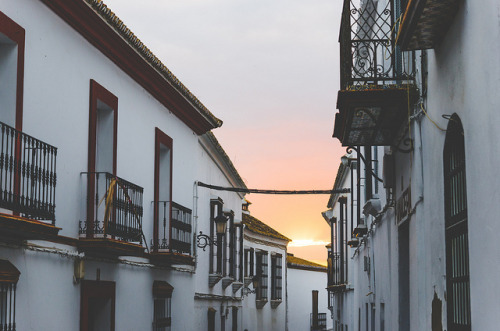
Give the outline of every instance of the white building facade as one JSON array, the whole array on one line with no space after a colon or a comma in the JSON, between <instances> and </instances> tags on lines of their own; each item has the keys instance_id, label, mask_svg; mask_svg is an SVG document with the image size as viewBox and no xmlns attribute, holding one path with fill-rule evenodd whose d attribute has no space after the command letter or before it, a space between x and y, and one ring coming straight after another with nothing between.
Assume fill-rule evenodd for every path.
<instances>
[{"instance_id":1,"label":"white building facade","mask_svg":"<svg viewBox=\"0 0 500 331\"><path fill-rule=\"evenodd\" d=\"M346 223L363 224L363 228L348 228L348 236L357 236L357 247L351 249L347 243L332 237L333 246L343 245L355 270L348 269L351 276L339 287L332 288L334 316L340 316L348 330L494 330L500 321L496 312L500 306L497 288L493 285L500 249L493 243L500 226L494 220L498 207L492 202L498 197L494 169L499 155L493 151L498 132L493 129L499 118L494 112L499 84L496 78L500 69L495 53L500 46L497 36L500 32L497 3L491 0L481 4L465 1L448 1L439 5L433 1L349 1L344 2L341 38L341 87L337 105L340 111L336 117L334 134L345 147L354 146L358 150L338 170L360 169L360 176L352 182L348 176L337 176L336 186L350 188L352 193L345 195L347 210L344 215ZM329 201L328 222L335 215L337 224L344 204L337 196ZM365 214L349 211L351 200L355 203ZM331 271L334 275L340 269L332 265ZM382 179L383 183L373 179L376 175ZM343 301L339 297L352 297Z\"/></svg>"},{"instance_id":2,"label":"white building facade","mask_svg":"<svg viewBox=\"0 0 500 331\"><path fill-rule=\"evenodd\" d=\"M189 330L225 329L242 330L241 299L234 299L241 278L242 240L241 215L241 193L220 192L197 186L198 182L246 188L231 162L210 131L222 124L133 34L101 1L87 0L66 1L8 0L0 3L0 124L1 128L0 149L0 294L0 328L8 330ZM225 272L213 272L232 281L224 290L220 282L210 288L208 252L198 248L196 239L199 231L210 235L210 225L218 215L223 215L228 223L222 242L223 257L234 256L232 262L223 263ZM212 210L213 201L219 201L223 208ZM208 313L213 311L224 318L214 319Z\"/></svg>"}]
</instances>

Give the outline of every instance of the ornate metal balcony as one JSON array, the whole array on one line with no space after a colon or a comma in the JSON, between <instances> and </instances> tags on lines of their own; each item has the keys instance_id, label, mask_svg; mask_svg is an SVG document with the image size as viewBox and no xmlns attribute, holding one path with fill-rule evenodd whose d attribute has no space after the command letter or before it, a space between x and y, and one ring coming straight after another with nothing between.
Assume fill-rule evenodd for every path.
<instances>
[{"instance_id":1,"label":"ornate metal balcony","mask_svg":"<svg viewBox=\"0 0 500 331\"><path fill-rule=\"evenodd\" d=\"M316 314L316 318L314 318L314 314L312 312L310 315L310 330L312 331L325 330L327 329L327 314L325 313L320 313Z\"/></svg>"},{"instance_id":2,"label":"ornate metal balcony","mask_svg":"<svg viewBox=\"0 0 500 331\"><path fill-rule=\"evenodd\" d=\"M192 210L172 201L159 201L155 203L155 213L157 216L157 220L155 220L155 238L151 240L151 247L152 251L151 256L152 260L156 263L165 264L193 264L192 251L192 241L193 237L192 230Z\"/></svg>"},{"instance_id":3,"label":"ornate metal balcony","mask_svg":"<svg viewBox=\"0 0 500 331\"><path fill-rule=\"evenodd\" d=\"M41 239L46 236L56 235L60 229L55 227L55 208L56 164L57 148L43 142L0 122L0 209L0 231L5 237L27 239Z\"/></svg>"},{"instance_id":4,"label":"ornate metal balcony","mask_svg":"<svg viewBox=\"0 0 500 331\"><path fill-rule=\"evenodd\" d=\"M109 173L101 172L83 173L87 183L85 217L84 221L80 221L80 249L90 254L118 256L123 255L142 255L143 251L142 243L143 239L142 226L143 204L143 188Z\"/></svg>"},{"instance_id":5,"label":"ornate metal balcony","mask_svg":"<svg viewBox=\"0 0 500 331\"><path fill-rule=\"evenodd\" d=\"M328 290L335 292L341 291L345 289L347 281L345 273L346 273L346 269L341 270L341 265L343 262L339 253L335 253L329 252L328 255Z\"/></svg>"},{"instance_id":6,"label":"ornate metal balcony","mask_svg":"<svg viewBox=\"0 0 500 331\"><path fill-rule=\"evenodd\" d=\"M408 115L408 104L413 103L415 98L415 90L413 86L415 70L415 56L413 52L403 53L395 43L395 15L399 10L396 5L399 1L394 2L389 0L345 0L343 9L339 41L341 53L340 59L341 89L338 94L337 108L341 111L336 115L334 134L345 146L357 146L390 145L394 143L401 127Z\"/></svg>"}]
</instances>

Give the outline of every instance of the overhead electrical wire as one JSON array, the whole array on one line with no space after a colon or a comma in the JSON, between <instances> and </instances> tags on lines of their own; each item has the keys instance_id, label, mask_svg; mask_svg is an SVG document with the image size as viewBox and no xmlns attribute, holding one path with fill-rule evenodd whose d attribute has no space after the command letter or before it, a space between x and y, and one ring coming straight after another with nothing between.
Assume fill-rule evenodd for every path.
<instances>
[{"instance_id":1,"label":"overhead electrical wire","mask_svg":"<svg viewBox=\"0 0 500 331\"><path fill-rule=\"evenodd\" d=\"M226 191L244 193L270 194L292 195L294 194L298 195L299 194L303 195L312 194L334 194L349 193L350 189L348 188L327 190L279 190L257 189L240 188L230 187L225 187L213 185L206 184L202 182L197 182L198 186L212 189L222 191Z\"/></svg>"}]
</instances>

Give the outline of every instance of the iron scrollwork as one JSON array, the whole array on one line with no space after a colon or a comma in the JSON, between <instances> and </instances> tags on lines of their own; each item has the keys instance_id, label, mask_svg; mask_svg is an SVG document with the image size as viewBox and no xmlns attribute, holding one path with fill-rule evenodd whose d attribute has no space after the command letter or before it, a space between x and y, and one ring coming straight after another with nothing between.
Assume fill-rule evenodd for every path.
<instances>
[{"instance_id":1,"label":"iron scrollwork","mask_svg":"<svg viewBox=\"0 0 500 331\"><path fill-rule=\"evenodd\" d=\"M346 148L346 152L349 154L351 154L353 149L357 154L358 155L365 165L369 170L372 176L378 181L383 183L383 179L382 179L375 174L369 163L372 160L368 161L367 161L363 155L361 153L358 147L353 146L349 146Z\"/></svg>"},{"instance_id":2,"label":"iron scrollwork","mask_svg":"<svg viewBox=\"0 0 500 331\"><path fill-rule=\"evenodd\" d=\"M203 249L201 250L205 251L207 246L214 245L215 245L218 243L215 241L207 235L202 233L202 231L200 231L199 236L198 234L196 238L197 240L197 247Z\"/></svg>"}]
</instances>

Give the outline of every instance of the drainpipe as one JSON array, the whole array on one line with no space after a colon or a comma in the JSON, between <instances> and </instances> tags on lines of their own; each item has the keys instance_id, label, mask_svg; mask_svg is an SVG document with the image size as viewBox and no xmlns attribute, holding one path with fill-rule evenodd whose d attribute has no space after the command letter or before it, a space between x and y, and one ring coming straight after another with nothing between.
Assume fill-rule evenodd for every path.
<instances>
[{"instance_id":1,"label":"drainpipe","mask_svg":"<svg viewBox=\"0 0 500 331\"><path fill-rule=\"evenodd\" d=\"M195 181L193 187L193 230L194 228L192 239L193 237L193 244L192 246L193 254L195 261L195 271L197 267L197 258L196 241L196 237L198 221L198 181Z\"/></svg>"}]
</instances>

